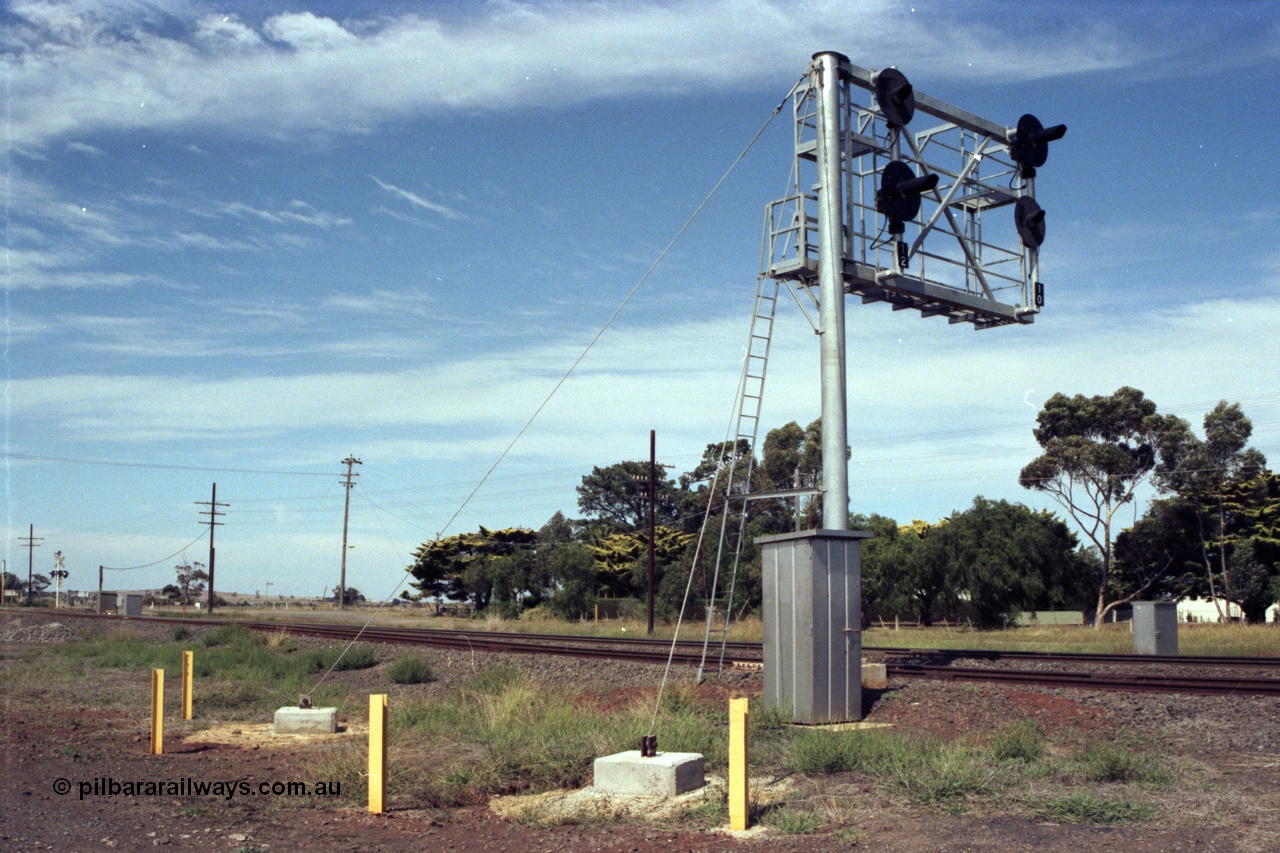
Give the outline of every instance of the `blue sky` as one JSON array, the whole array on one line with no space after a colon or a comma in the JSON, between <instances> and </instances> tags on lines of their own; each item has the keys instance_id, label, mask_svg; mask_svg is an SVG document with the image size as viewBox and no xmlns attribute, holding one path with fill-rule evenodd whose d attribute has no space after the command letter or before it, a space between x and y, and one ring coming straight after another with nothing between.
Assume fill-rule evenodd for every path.
<instances>
[{"instance_id":1,"label":"blue sky","mask_svg":"<svg viewBox=\"0 0 1280 853\"><path fill-rule=\"evenodd\" d=\"M1009 126L1025 111L1070 126L1037 180L1049 234L1040 257L1048 304L1034 325L984 331L849 302L851 509L933 521L984 496L1048 505L1016 484L1017 471L1037 453L1030 427L1051 393L1108 393L1127 383L1196 425L1220 398L1240 402L1255 424L1254 447L1280 456L1280 400L1273 355L1280 311L1280 183L1274 163L1280 3L1075 3L719 2L613 3L4 3L4 516L8 567L25 577L28 524L36 525L35 571L47 573L61 549L75 589L96 586L96 566L157 566L109 575L108 587L163 586L180 558L206 559L197 500L230 503L217 536L219 589L314 595L336 583L340 556L343 457L363 459L352 501L348 582L375 599L391 593L421 541L484 526L541 525L557 510L576 515L574 487L592 466L648 456L648 429L658 430L659 459L684 472L726 431L751 309L765 204L784 193L791 155L786 115L775 121L475 497L449 524L464 500L821 49L840 51L865 68L900 67L917 89ZM818 415L817 342L794 304L780 316L764 410L766 428Z\"/></svg>"}]
</instances>

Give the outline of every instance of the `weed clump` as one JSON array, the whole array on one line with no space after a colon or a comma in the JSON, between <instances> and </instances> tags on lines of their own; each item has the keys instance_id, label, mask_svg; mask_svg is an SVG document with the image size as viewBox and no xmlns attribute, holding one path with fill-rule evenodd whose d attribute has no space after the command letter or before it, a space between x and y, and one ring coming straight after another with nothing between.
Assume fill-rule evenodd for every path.
<instances>
[{"instance_id":1,"label":"weed clump","mask_svg":"<svg viewBox=\"0 0 1280 853\"><path fill-rule=\"evenodd\" d=\"M808 773L863 772L880 778L884 786L920 803L933 804L961 798L969 795L991 793L999 787L996 773L983 762L979 751L965 744L947 744L935 739L883 735L877 732L845 732L833 733L816 731L802 733L793 744L792 762L794 769Z\"/></svg>"},{"instance_id":2,"label":"weed clump","mask_svg":"<svg viewBox=\"0 0 1280 853\"><path fill-rule=\"evenodd\" d=\"M988 742L987 751L990 757L996 761L1032 763L1041 759L1046 751L1040 730L1032 720L1021 720L1000 728L994 733Z\"/></svg>"},{"instance_id":3,"label":"weed clump","mask_svg":"<svg viewBox=\"0 0 1280 853\"><path fill-rule=\"evenodd\" d=\"M260 645L263 641L261 637L250 630L240 625L223 625L206 632L200 640L206 648L226 645L233 646Z\"/></svg>"},{"instance_id":4,"label":"weed clump","mask_svg":"<svg viewBox=\"0 0 1280 853\"><path fill-rule=\"evenodd\" d=\"M434 680L434 674L430 661L424 657L412 656L397 659L388 668L388 675L393 682L399 684L417 684L426 683Z\"/></svg>"},{"instance_id":5,"label":"weed clump","mask_svg":"<svg viewBox=\"0 0 1280 853\"><path fill-rule=\"evenodd\" d=\"M313 671L350 671L369 668L377 664L375 652L371 644L359 643L346 648L330 647L314 650L310 655Z\"/></svg>"},{"instance_id":6,"label":"weed clump","mask_svg":"<svg viewBox=\"0 0 1280 853\"><path fill-rule=\"evenodd\" d=\"M1078 766L1088 779L1098 782L1132 782L1156 786L1167 784L1171 781L1171 773L1159 764L1155 758L1126 744L1101 741L1092 741L1085 745L1077 757Z\"/></svg>"},{"instance_id":7,"label":"weed clump","mask_svg":"<svg viewBox=\"0 0 1280 853\"><path fill-rule=\"evenodd\" d=\"M823 821L816 811L787 806L782 808L770 809L764 813L761 820L764 825L789 835L805 835L815 833L821 828Z\"/></svg>"},{"instance_id":8,"label":"weed clump","mask_svg":"<svg viewBox=\"0 0 1280 853\"><path fill-rule=\"evenodd\" d=\"M1154 811L1145 805L1127 800L1114 800L1087 793L1068 793L1058 796L1044 799L1033 803L1033 811L1037 819L1073 824L1096 825L1123 825L1148 820L1154 817Z\"/></svg>"}]
</instances>

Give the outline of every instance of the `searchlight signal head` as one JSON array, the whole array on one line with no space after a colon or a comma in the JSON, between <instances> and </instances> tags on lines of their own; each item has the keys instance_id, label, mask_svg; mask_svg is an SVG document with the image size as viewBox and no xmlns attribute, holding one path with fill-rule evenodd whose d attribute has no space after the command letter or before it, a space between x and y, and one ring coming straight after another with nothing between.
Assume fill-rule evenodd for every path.
<instances>
[{"instance_id":1,"label":"searchlight signal head","mask_svg":"<svg viewBox=\"0 0 1280 853\"><path fill-rule=\"evenodd\" d=\"M896 69L890 68L879 71L874 80L874 88L877 104L889 127L899 129L906 126L913 118L915 107L914 89L904 75Z\"/></svg>"},{"instance_id":2,"label":"searchlight signal head","mask_svg":"<svg viewBox=\"0 0 1280 853\"><path fill-rule=\"evenodd\" d=\"M921 205L921 195L936 188L939 178L937 174L930 173L917 177L909 164L899 160L888 162L882 173L881 185L876 197L877 211L885 215L889 222L889 233L894 234L904 234L904 222L914 219L919 213Z\"/></svg>"},{"instance_id":3,"label":"searchlight signal head","mask_svg":"<svg viewBox=\"0 0 1280 853\"><path fill-rule=\"evenodd\" d=\"M1027 248L1038 249L1045 239L1045 213L1032 196L1023 196L1017 200L1014 209L1015 227L1023 243Z\"/></svg>"},{"instance_id":4,"label":"searchlight signal head","mask_svg":"<svg viewBox=\"0 0 1280 853\"><path fill-rule=\"evenodd\" d=\"M1017 125L1009 139L1009 155L1019 166L1024 176L1029 178L1035 176L1035 170L1044 165L1047 159L1049 142L1062 139L1067 129L1065 123L1046 128L1034 115L1024 114L1019 120Z\"/></svg>"}]
</instances>

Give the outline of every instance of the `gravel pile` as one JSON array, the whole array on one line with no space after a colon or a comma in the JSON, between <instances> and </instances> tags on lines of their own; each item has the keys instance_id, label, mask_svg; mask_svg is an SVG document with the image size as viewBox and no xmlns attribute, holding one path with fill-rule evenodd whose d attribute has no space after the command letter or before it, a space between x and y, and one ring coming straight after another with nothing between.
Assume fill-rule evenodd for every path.
<instances>
[{"instance_id":1,"label":"gravel pile","mask_svg":"<svg viewBox=\"0 0 1280 853\"><path fill-rule=\"evenodd\" d=\"M14 628L0 634L0 642L8 642L45 643L66 641L74 638L74 633L64 625L56 622L43 623L45 624Z\"/></svg>"}]
</instances>

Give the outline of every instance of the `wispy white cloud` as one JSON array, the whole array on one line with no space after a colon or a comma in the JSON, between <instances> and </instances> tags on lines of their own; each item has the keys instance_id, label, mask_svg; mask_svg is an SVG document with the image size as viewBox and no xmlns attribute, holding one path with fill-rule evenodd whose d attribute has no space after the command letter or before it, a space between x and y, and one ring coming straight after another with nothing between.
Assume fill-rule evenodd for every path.
<instances>
[{"instance_id":1,"label":"wispy white cloud","mask_svg":"<svg viewBox=\"0 0 1280 853\"><path fill-rule=\"evenodd\" d=\"M253 135L360 132L385 118L434 111L512 110L648 92L674 94L705 88L730 89L795 78L815 49L841 49L865 64L910 63L915 72L992 79L1008 74L1048 76L1123 67L1160 48L1140 33L1078 20L1058 21L1058 36L1032 39L1018 16L982 15L980 9L912 11L888 0L845 2L681 0L669 3L500 3L341 22L309 12L290 12L252 21L217 13L171 11L161 22L143 8L127 5L13 3L11 140L20 149L37 149L53 138L110 129L200 127Z\"/></svg>"},{"instance_id":2,"label":"wispy white cloud","mask_svg":"<svg viewBox=\"0 0 1280 853\"><path fill-rule=\"evenodd\" d=\"M1066 322L1046 314L1035 326L974 333L874 306L850 308L850 423L855 465L922 453L945 459L961 444L1023 447L1040 404L1053 393L1109 393L1125 383L1141 388L1162 407L1247 394L1266 368L1255 355L1280 325L1280 297L1245 301L1216 300L1150 313L1142 323L1116 326L1103 313ZM579 343L546 342L500 353L472 356L438 354L427 368L214 379L137 375L105 376L82 374L13 383L15 415L43 419L55 412L69 431L90 430L121 441L156 441L217 435L224 438L336 427L373 431L391 427L441 431L421 439L448 456L498 452L539 404L578 353ZM740 317L682 322L659 327L626 327L608 334L558 393L517 453L521 456L607 454L660 416L665 430L694 446L720 438L728 416L745 331ZM772 427L793 419L805 423L817 416L817 365L814 338L801 318L780 318L770 370L765 419ZM1260 440L1280 446L1279 421L1260 433ZM1090 362L1087 379L1080 366L1082 358Z\"/></svg>"},{"instance_id":3,"label":"wispy white cloud","mask_svg":"<svg viewBox=\"0 0 1280 853\"><path fill-rule=\"evenodd\" d=\"M86 143L75 141L71 141L67 143L67 150L72 152L86 154L97 157L106 155L102 149Z\"/></svg>"},{"instance_id":4,"label":"wispy white cloud","mask_svg":"<svg viewBox=\"0 0 1280 853\"><path fill-rule=\"evenodd\" d=\"M190 250L221 253L236 252L259 254L278 250L307 248L315 234L352 225L352 218L341 213L320 209L303 199L294 199L281 207L267 208L240 201L208 201L180 188L165 192L130 193L102 198L68 197L68 190L16 172L8 180L10 218L7 230L6 285L14 290L95 289L123 287L162 280L160 276L116 270L118 262L108 259L111 253L138 248L171 252ZM219 219L248 220L267 224L266 228L219 232L215 224Z\"/></svg>"},{"instance_id":5,"label":"wispy white cloud","mask_svg":"<svg viewBox=\"0 0 1280 853\"><path fill-rule=\"evenodd\" d=\"M284 225L293 222L316 226L323 229L350 224L352 220L348 217L320 211L304 201L294 200L283 210L270 210L257 208L242 202L223 202L216 205L218 211L237 218L254 218L277 225Z\"/></svg>"},{"instance_id":6,"label":"wispy white cloud","mask_svg":"<svg viewBox=\"0 0 1280 853\"><path fill-rule=\"evenodd\" d=\"M369 176L380 188L409 203L415 207L426 209L451 219L461 218L461 214L446 205L427 199L418 194L386 182L373 175Z\"/></svg>"},{"instance_id":7,"label":"wispy white cloud","mask_svg":"<svg viewBox=\"0 0 1280 853\"><path fill-rule=\"evenodd\" d=\"M380 288L363 293L334 293L321 300L322 306L327 309L377 316L428 318L438 316L442 309L437 298L420 290L396 291Z\"/></svg>"}]
</instances>

